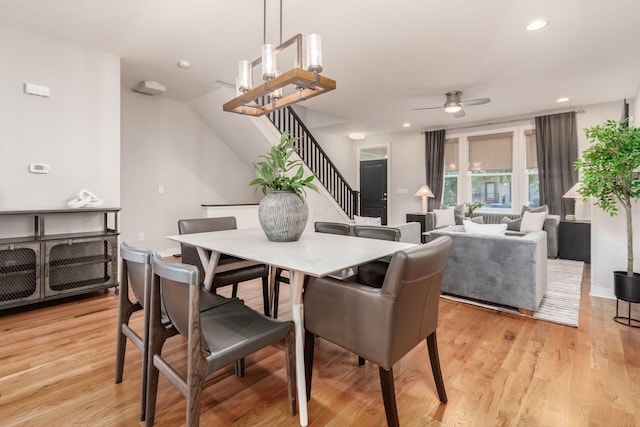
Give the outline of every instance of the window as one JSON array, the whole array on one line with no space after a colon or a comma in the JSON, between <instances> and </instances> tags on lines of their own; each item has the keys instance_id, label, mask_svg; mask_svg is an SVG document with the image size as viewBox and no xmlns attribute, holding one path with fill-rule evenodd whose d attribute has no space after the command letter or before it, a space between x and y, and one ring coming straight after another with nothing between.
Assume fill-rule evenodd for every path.
<instances>
[{"instance_id":1,"label":"window","mask_svg":"<svg viewBox=\"0 0 640 427\"><path fill-rule=\"evenodd\" d=\"M529 129L524 132L526 144L525 172L527 180L527 187L526 202L529 207L540 207L539 177L538 172L537 153L535 129Z\"/></svg>"},{"instance_id":2,"label":"window","mask_svg":"<svg viewBox=\"0 0 640 427\"><path fill-rule=\"evenodd\" d=\"M458 138L445 139L444 160L444 166L445 172L443 193L442 200L442 204L446 206L456 206L458 203L458 192L459 170L459 142Z\"/></svg>"},{"instance_id":3,"label":"window","mask_svg":"<svg viewBox=\"0 0 640 427\"><path fill-rule=\"evenodd\" d=\"M510 209L512 204L513 152L513 132L505 132L492 134L473 136L468 136L468 151L471 193L470 202L480 202L484 204L483 208L502 209Z\"/></svg>"}]
</instances>

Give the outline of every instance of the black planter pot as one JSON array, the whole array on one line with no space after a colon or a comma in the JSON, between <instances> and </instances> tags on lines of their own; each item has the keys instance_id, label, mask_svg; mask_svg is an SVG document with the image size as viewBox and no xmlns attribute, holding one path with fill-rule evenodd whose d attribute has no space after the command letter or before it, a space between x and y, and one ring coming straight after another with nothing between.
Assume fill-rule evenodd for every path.
<instances>
[{"instance_id":1,"label":"black planter pot","mask_svg":"<svg viewBox=\"0 0 640 427\"><path fill-rule=\"evenodd\" d=\"M614 271L614 293L617 299L616 306L616 315L613 319L618 323L638 328L640 327L640 320L631 317L631 303L640 303L640 274L636 273L632 276L627 276L626 272L620 271ZM627 316L620 316L618 312L618 307L619 299L628 302L628 311Z\"/></svg>"},{"instance_id":2,"label":"black planter pot","mask_svg":"<svg viewBox=\"0 0 640 427\"><path fill-rule=\"evenodd\" d=\"M626 272L620 271L614 271L614 291L616 298L626 301L636 303L640 303L640 274L636 273L632 276L628 276Z\"/></svg>"}]
</instances>

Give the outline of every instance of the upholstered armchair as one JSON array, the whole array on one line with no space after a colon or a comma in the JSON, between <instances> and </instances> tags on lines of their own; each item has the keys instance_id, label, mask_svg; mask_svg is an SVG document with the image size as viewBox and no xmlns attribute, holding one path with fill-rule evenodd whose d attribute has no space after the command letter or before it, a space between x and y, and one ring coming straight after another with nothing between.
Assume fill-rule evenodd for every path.
<instances>
[{"instance_id":1,"label":"upholstered armchair","mask_svg":"<svg viewBox=\"0 0 640 427\"><path fill-rule=\"evenodd\" d=\"M315 335L319 336L367 359L371 362L378 364L387 421L390 426L398 426L398 420L393 379L393 365L422 341L426 339L439 400L445 404L447 399L439 362L436 338L440 285L452 245L451 237L444 237L422 245L398 252L392 258L383 284L380 289L356 283L348 283L330 278L310 278L304 293L305 315L305 361L308 397L311 397L311 380Z\"/></svg>"}]
</instances>

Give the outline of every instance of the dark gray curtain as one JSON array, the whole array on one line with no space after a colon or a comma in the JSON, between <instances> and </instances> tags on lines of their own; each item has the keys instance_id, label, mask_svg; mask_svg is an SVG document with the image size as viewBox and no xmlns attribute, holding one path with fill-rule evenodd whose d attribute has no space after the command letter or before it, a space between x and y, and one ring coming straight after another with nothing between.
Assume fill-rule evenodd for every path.
<instances>
[{"instance_id":1,"label":"dark gray curtain","mask_svg":"<svg viewBox=\"0 0 640 427\"><path fill-rule=\"evenodd\" d=\"M541 205L547 204L550 214L562 215L563 219L565 215L574 213L574 200L561 198L578 180L578 173L574 168L574 164L577 158L577 136L575 112L564 113L535 117L537 158L538 162Z\"/></svg>"},{"instance_id":2,"label":"dark gray curtain","mask_svg":"<svg viewBox=\"0 0 640 427\"><path fill-rule=\"evenodd\" d=\"M425 154L426 176L426 183L431 190L435 197L428 199L428 210L431 211L436 208L440 207L443 189L444 169L444 157L445 135L445 129L441 130L425 132Z\"/></svg>"}]
</instances>

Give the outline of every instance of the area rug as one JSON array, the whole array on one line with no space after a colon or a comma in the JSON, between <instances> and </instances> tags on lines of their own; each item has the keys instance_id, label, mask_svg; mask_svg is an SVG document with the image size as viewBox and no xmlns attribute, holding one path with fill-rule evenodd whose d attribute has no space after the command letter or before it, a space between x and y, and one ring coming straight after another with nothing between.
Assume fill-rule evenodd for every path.
<instances>
[{"instance_id":1,"label":"area rug","mask_svg":"<svg viewBox=\"0 0 640 427\"><path fill-rule=\"evenodd\" d=\"M522 316L569 326L578 327L580 300L580 293L584 263L579 261L556 259L548 259L547 290L537 311L531 316L525 315L512 308L485 303L449 295L442 295L443 298L471 304L498 311L510 313Z\"/></svg>"}]
</instances>

